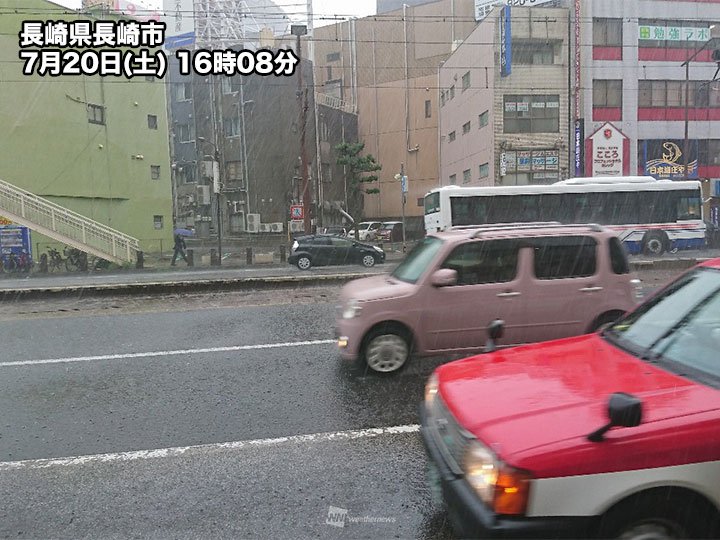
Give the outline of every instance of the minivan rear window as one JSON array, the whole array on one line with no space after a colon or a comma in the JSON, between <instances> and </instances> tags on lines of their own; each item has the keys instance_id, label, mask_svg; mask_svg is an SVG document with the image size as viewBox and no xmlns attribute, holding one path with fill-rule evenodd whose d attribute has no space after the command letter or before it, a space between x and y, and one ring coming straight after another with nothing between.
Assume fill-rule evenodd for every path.
<instances>
[{"instance_id":1,"label":"minivan rear window","mask_svg":"<svg viewBox=\"0 0 720 540\"><path fill-rule=\"evenodd\" d=\"M587 236L569 236L563 237L536 238L531 240L534 250L534 266L535 276L539 279L544 280L587 277L595 274L597 265L597 243L594 238Z\"/></svg>"}]
</instances>

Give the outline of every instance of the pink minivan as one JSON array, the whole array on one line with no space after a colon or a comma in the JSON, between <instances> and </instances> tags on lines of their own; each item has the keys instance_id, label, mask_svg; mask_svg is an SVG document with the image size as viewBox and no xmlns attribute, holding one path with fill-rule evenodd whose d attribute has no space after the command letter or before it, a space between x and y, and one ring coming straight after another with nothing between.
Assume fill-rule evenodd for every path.
<instances>
[{"instance_id":1,"label":"pink minivan","mask_svg":"<svg viewBox=\"0 0 720 540\"><path fill-rule=\"evenodd\" d=\"M550 340L592 332L634 308L639 297L639 281L631 276L627 257L621 243L614 233L597 225L548 224L498 225L455 229L426 236L407 256L391 274L359 279L346 284L341 291L336 333L341 356L348 360L363 359L371 370L387 373L400 369L412 354L423 356L451 353L470 353L483 348L488 324L497 318L506 322L501 347Z\"/></svg>"}]
</instances>

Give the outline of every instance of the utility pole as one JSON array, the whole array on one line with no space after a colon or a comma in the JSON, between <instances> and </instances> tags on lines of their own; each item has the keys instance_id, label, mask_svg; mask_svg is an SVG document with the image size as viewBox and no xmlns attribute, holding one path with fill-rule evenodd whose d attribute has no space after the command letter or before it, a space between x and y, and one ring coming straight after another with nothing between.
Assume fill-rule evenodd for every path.
<instances>
[{"instance_id":1,"label":"utility pole","mask_svg":"<svg viewBox=\"0 0 720 540\"><path fill-rule=\"evenodd\" d=\"M406 250L406 241L405 220L405 216L406 194L408 190L407 181L407 177L404 172L404 163L401 163L400 173L395 175L395 179L400 181L401 192L402 220L402 242L403 254Z\"/></svg>"},{"instance_id":2,"label":"utility pole","mask_svg":"<svg viewBox=\"0 0 720 540\"><path fill-rule=\"evenodd\" d=\"M306 121L308 104L307 95L307 89L303 89L301 36L307 34L307 27L304 25L291 25L291 33L296 36L296 53L298 57L298 66L297 70L298 84L297 96L300 109L300 125L301 176L303 184L303 192L302 199L304 223L304 230L305 234L311 234L310 201L310 194L308 176L307 156L305 143L306 129Z\"/></svg>"}]
</instances>

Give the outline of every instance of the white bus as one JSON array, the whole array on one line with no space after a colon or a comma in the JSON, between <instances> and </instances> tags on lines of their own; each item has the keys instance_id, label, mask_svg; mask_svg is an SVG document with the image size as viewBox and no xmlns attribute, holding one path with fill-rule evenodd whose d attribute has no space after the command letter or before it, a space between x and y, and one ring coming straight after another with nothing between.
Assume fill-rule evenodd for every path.
<instances>
[{"instance_id":1,"label":"white bus","mask_svg":"<svg viewBox=\"0 0 720 540\"><path fill-rule=\"evenodd\" d=\"M655 255L679 249L695 249L704 247L706 240L702 209L701 187L699 181L658 181L651 177L617 177L613 178L577 178L548 185L477 187L448 186L435 189L425 196L425 228L427 233L445 230L451 227L479 225L491 223L559 222L564 223L596 223L615 230L631 254L644 253Z\"/></svg>"}]
</instances>

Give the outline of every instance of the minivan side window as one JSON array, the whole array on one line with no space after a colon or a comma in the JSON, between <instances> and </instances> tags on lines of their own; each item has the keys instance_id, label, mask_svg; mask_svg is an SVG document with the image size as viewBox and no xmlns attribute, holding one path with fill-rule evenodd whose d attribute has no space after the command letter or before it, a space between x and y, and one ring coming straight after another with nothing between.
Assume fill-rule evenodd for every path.
<instances>
[{"instance_id":1,"label":"minivan side window","mask_svg":"<svg viewBox=\"0 0 720 540\"><path fill-rule=\"evenodd\" d=\"M492 240L488 241L469 242L456 247L444 262L441 267L458 271L458 286L510 282L517 276L518 255L520 244L516 241L510 240Z\"/></svg>"},{"instance_id":2,"label":"minivan side window","mask_svg":"<svg viewBox=\"0 0 720 540\"><path fill-rule=\"evenodd\" d=\"M563 237L536 238L531 241L534 248L534 266L535 276L542 280L587 277L595 274L597 265L597 243L594 238L586 236L569 236Z\"/></svg>"},{"instance_id":3,"label":"minivan side window","mask_svg":"<svg viewBox=\"0 0 720 540\"><path fill-rule=\"evenodd\" d=\"M625 274L629 274L630 272L629 264L623 247L620 241L617 237L611 237L609 243L609 248L611 264L613 272L620 275Z\"/></svg>"}]
</instances>

